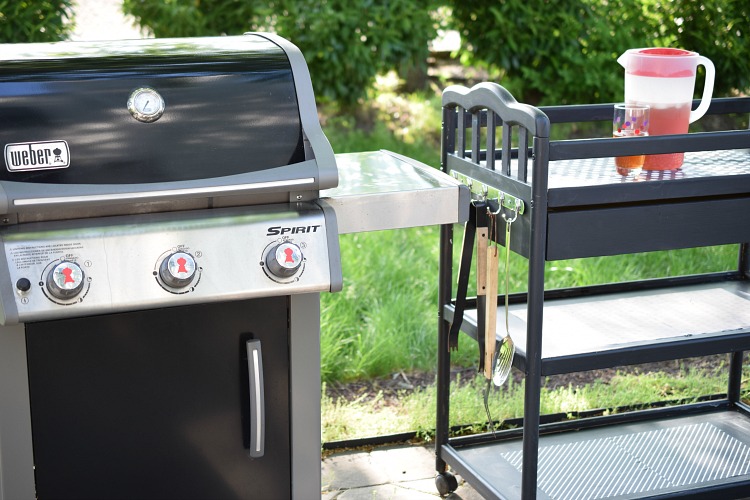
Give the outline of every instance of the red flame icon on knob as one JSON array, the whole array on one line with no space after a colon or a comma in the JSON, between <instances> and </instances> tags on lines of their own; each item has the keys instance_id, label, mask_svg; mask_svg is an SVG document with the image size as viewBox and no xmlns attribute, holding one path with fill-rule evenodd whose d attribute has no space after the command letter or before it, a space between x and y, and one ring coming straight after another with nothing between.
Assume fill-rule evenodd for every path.
<instances>
[{"instance_id":1,"label":"red flame icon on knob","mask_svg":"<svg viewBox=\"0 0 750 500\"><path fill-rule=\"evenodd\" d=\"M65 268L61 270L61 274L65 275L64 276L64 283L75 283L75 281L71 276L73 272L74 271L70 268Z\"/></svg>"},{"instance_id":2,"label":"red flame icon on knob","mask_svg":"<svg viewBox=\"0 0 750 500\"><path fill-rule=\"evenodd\" d=\"M287 248L283 250L286 256L285 261L285 263L295 263L295 261L293 257L295 251L291 248Z\"/></svg>"},{"instance_id":3,"label":"red flame icon on knob","mask_svg":"<svg viewBox=\"0 0 750 500\"><path fill-rule=\"evenodd\" d=\"M185 266L187 262L187 261L184 257L180 257L176 261L178 265L178 273L188 273L188 271Z\"/></svg>"}]
</instances>

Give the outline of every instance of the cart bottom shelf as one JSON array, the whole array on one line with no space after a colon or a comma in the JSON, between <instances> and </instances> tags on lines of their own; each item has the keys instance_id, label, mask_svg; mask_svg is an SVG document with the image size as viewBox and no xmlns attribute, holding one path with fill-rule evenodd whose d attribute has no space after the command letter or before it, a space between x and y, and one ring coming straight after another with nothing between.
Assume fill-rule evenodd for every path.
<instances>
[{"instance_id":1,"label":"cart bottom shelf","mask_svg":"<svg viewBox=\"0 0 750 500\"><path fill-rule=\"evenodd\" d=\"M719 412L671 418L662 420L614 425L573 432L547 435L540 438L537 486L537 498L562 500L646 498L681 493L709 498L710 491L720 495L714 498L744 497L750 495L750 419L740 411L727 410ZM487 497L521 498L522 445L520 440L460 447L444 446L441 454L448 464Z\"/></svg>"}]
</instances>

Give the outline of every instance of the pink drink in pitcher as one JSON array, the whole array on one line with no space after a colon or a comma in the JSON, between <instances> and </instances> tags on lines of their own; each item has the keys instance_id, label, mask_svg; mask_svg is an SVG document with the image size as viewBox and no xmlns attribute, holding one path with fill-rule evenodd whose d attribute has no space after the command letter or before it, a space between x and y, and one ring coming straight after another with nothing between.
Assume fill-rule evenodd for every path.
<instances>
[{"instance_id":1,"label":"pink drink in pitcher","mask_svg":"<svg viewBox=\"0 0 750 500\"><path fill-rule=\"evenodd\" d=\"M650 121L649 136L688 133L688 126L705 114L709 106L713 88L715 70L713 64L709 59L687 50L667 48L628 49L617 61L625 68L625 102L650 105ZM647 170L676 170L683 164L684 153L671 153L669 154L647 155L643 168ZM706 68L706 78L701 103L695 111L691 111L691 107L695 83L696 70L700 63Z\"/></svg>"},{"instance_id":2,"label":"pink drink in pitcher","mask_svg":"<svg viewBox=\"0 0 750 500\"><path fill-rule=\"evenodd\" d=\"M688 132L689 121L691 109L690 103L686 103L673 106L665 107L651 107L651 116L650 135L684 134ZM676 170L682 165L684 158L684 153L671 153L667 154L647 155L645 159L643 168L647 170Z\"/></svg>"}]
</instances>

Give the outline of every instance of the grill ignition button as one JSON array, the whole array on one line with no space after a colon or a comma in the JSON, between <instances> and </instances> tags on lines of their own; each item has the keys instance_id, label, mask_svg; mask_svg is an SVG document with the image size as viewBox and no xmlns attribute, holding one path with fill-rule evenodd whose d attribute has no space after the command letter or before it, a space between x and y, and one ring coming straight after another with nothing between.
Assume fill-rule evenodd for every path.
<instances>
[{"instance_id":1,"label":"grill ignition button","mask_svg":"<svg viewBox=\"0 0 750 500\"><path fill-rule=\"evenodd\" d=\"M25 278L21 278L17 280L16 284L16 288L19 292L23 293L28 292L31 288L31 283L29 279Z\"/></svg>"},{"instance_id":2,"label":"grill ignition button","mask_svg":"<svg viewBox=\"0 0 750 500\"><path fill-rule=\"evenodd\" d=\"M84 272L78 264L68 261L63 261L58 264L48 273L46 281L46 287L49 293L56 298L61 299L68 299L73 297L80 293L83 287L84 281Z\"/></svg>"}]
</instances>

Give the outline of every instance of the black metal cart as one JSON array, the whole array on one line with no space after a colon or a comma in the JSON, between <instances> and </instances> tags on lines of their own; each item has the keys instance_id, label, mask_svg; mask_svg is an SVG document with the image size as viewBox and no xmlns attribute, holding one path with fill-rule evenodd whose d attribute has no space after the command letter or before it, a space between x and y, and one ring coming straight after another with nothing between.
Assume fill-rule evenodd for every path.
<instances>
[{"instance_id":1,"label":"black metal cart","mask_svg":"<svg viewBox=\"0 0 750 500\"><path fill-rule=\"evenodd\" d=\"M628 498L679 497L724 498L747 496L750 491L750 408L741 401L743 351L750 349L750 156L750 130L727 131L628 139L550 140L550 123L612 120L612 104L537 108L519 103L500 85L483 83L472 88L450 87L443 94L442 170L473 186L479 195L466 228L456 290L453 286L453 225L442 225L441 236L436 485L443 495L456 487L448 465L488 498ZM449 438L450 347L456 344L459 329L482 344L488 313L484 301L496 300L496 295L465 300L476 223L489 225L490 238L505 244L502 218L487 222L488 205L491 212L510 211L515 218L510 249L528 259L528 292L509 296L508 327L517 349L513 365L525 374L525 398L522 428L457 438ZM731 353L726 397L711 401L540 424L540 397L542 376L721 353ZM738 267L735 271L545 291L545 261L693 247L740 243ZM615 172L612 156L687 151L683 168L673 172L643 172L638 179L624 179ZM750 98L714 99L709 114L750 113ZM497 330L505 330L504 302L497 301Z\"/></svg>"}]
</instances>

